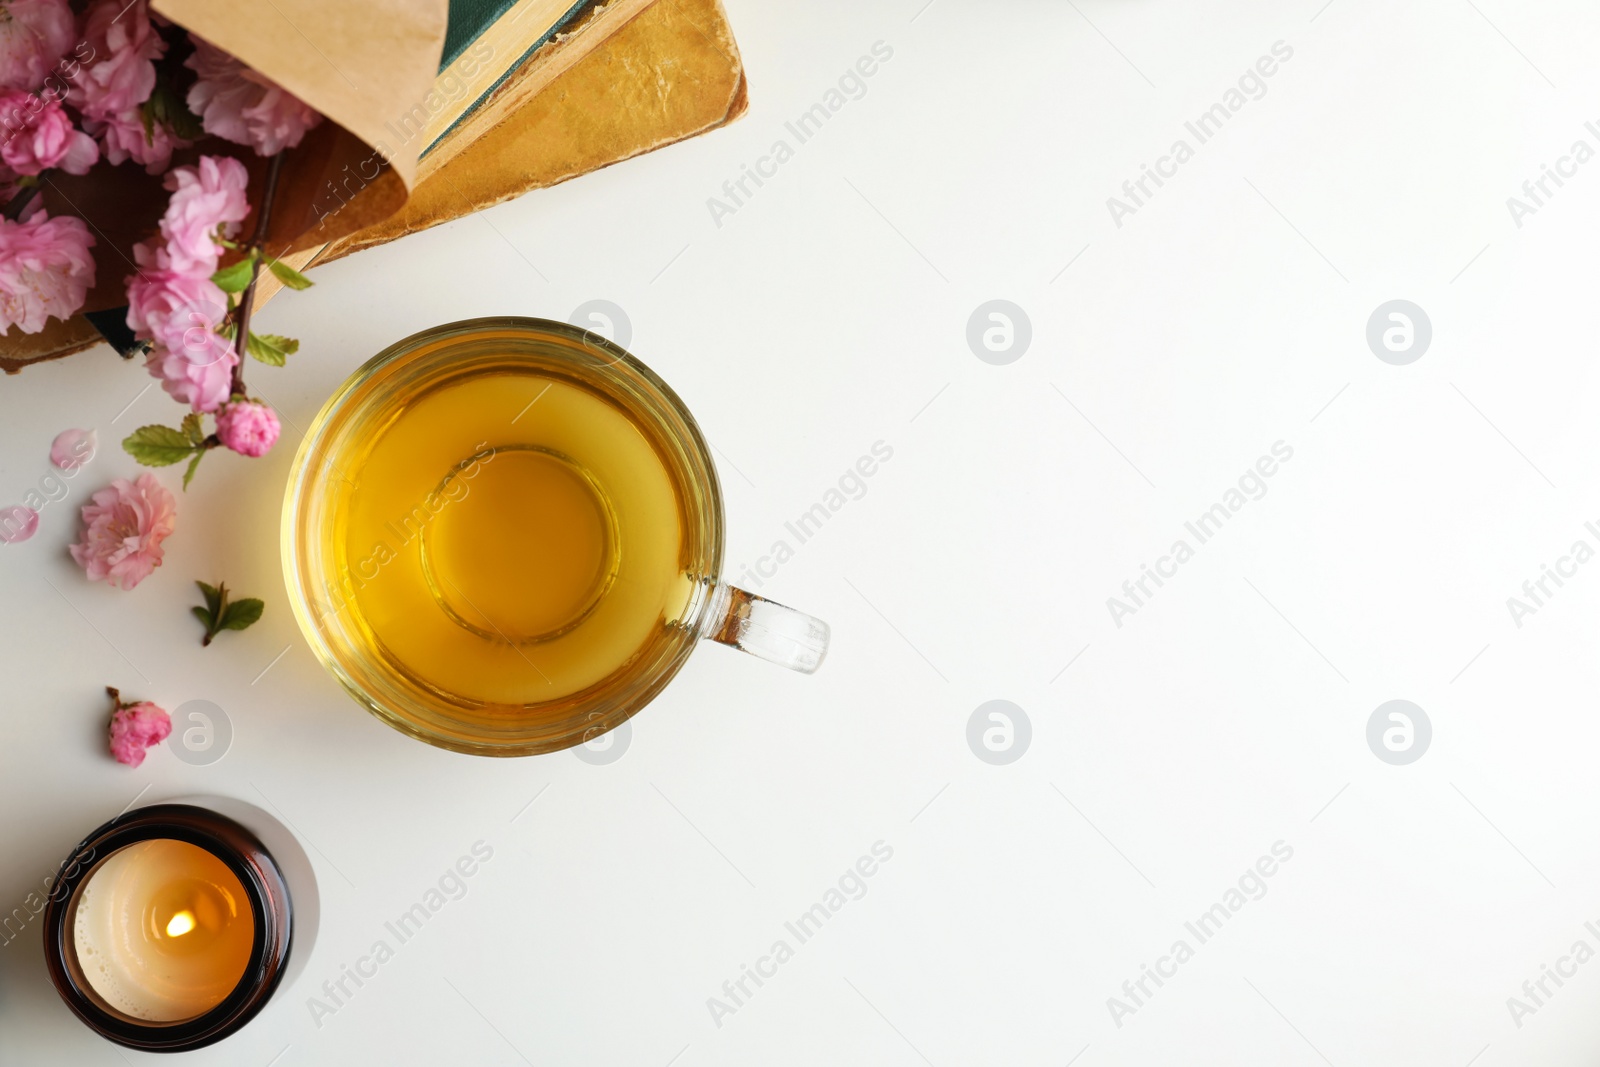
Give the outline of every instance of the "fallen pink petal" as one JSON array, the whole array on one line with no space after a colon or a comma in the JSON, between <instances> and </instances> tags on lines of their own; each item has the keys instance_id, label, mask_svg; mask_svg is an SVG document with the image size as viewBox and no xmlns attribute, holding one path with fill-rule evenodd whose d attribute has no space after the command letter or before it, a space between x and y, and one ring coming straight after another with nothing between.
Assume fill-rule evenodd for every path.
<instances>
[{"instance_id":1,"label":"fallen pink petal","mask_svg":"<svg viewBox=\"0 0 1600 1067\"><path fill-rule=\"evenodd\" d=\"M32 537L37 530L39 519L38 512L30 507L18 505L0 508L0 543L10 544L23 542Z\"/></svg>"},{"instance_id":2,"label":"fallen pink petal","mask_svg":"<svg viewBox=\"0 0 1600 1067\"><path fill-rule=\"evenodd\" d=\"M92 460L97 450L97 438L94 430L69 429L58 434L52 443L50 454L50 462L60 470L67 471L75 470Z\"/></svg>"}]
</instances>

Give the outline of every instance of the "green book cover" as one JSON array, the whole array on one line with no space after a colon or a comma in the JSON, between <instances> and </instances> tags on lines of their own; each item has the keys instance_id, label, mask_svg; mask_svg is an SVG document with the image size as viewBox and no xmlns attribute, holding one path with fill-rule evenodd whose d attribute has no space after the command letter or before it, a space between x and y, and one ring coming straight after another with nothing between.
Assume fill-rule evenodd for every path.
<instances>
[{"instance_id":1,"label":"green book cover","mask_svg":"<svg viewBox=\"0 0 1600 1067\"><path fill-rule=\"evenodd\" d=\"M440 73L444 72L453 63L481 36L513 7L517 0L449 0L447 30L441 56ZM511 74L582 10L590 6L593 0L576 0L523 51L485 91L480 94L444 132L422 151L423 157L475 111Z\"/></svg>"},{"instance_id":2,"label":"green book cover","mask_svg":"<svg viewBox=\"0 0 1600 1067\"><path fill-rule=\"evenodd\" d=\"M441 72L460 57L469 46L514 5L515 0L449 0L448 20L440 67ZM535 50L552 36L586 5L587 0L580 0L567 9L554 24L548 27L531 48L512 65L513 70Z\"/></svg>"}]
</instances>

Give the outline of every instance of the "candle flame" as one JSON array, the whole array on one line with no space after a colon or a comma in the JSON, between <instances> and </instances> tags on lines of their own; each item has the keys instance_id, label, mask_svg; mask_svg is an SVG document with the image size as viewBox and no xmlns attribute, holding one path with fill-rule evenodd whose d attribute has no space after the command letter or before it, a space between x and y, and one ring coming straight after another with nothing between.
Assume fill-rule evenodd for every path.
<instances>
[{"instance_id":1,"label":"candle flame","mask_svg":"<svg viewBox=\"0 0 1600 1067\"><path fill-rule=\"evenodd\" d=\"M167 936L176 937L186 934L194 929L196 925L195 917L191 911L181 910L172 916L166 927Z\"/></svg>"}]
</instances>

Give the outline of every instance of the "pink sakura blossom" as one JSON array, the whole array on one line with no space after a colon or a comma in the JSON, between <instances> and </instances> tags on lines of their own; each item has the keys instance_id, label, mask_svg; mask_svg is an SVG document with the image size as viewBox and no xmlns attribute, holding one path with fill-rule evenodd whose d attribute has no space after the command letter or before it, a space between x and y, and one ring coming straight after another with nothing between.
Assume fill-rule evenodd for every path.
<instances>
[{"instance_id":1,"label":"pink sakura blossom","mask_svg":"<svg viewBox=\"0 0 1600 1067\"><path fill-rule=\"evenodd\" d=\"M215 330L226 315L226 295L205 275L178 270L164 248L146 241L133 247L139 271L129 282L127 322L138 338L154 342L145 366L169 395L201 412L216 410L229 398L233 368L238 364L238 353Z\"/></svg>"},{"instance_id":2,"label":"pink sakura blossom","mask_svg":"<svg viewBox=\"0 0 1600 1067\"><path fill-rule=\"evenodd\" d=\"M160 226L163 239L134 246L139 270L128 286L128 324L140 338L154 342L145 368L161 381L168 394L201 412L218 410L229 398L238 354L216 331L226 314L226 295L210 280L223 250L217 241L220 234L233 234L250 209L245 196L248 176L243 164L231 158L206 156L194 167L179 167L169 174L165 186L173 192Z\"/></svg>"},{"instance_id":3,"label":"pink sakura blossom","mask_svg":"<svg viewBox=\"0 0 1600 1067\"><path fill-rule=\"evenodd\" d=\"M38 513L35 509L20 505L0 508L0 543L19 543L32 537L37 529L39 521Z\"/></svg>"},{"instance_id":4,"label":"pink sakura blossom","mask_svg":"<svg viewBox=\"0 0 1600 1067\"><path fill-rule=\"evenodd\" d=\"M114 479L110 486L95 493L91 502L81 508L85 527L79 542L68 547L70 552L92 581L104 580L124 590L131 589L151 574L162 562L163 552L162 543L175 529L175 502L172 494L147 471L133 481Z\"/></svg>"},{"instance_id":5,"label":"pink sakura blossom","mask_svg":"<svg viewBox=\"0 0 1600 1067\"><path fill-rule=\"evenodd\" d=\"M0 0L0 88L34 90L43 85L51 71L76 40L75 22L67 0Z\"/></svg>"},{"instance_id":6,"label":"pink sakura blossom","mask_svg":"<svg viewBox=\"0 0 1600 1067\"><path fill-rule=\"evenodd\" d=\"M50 218L42 209L24 222L0 219L0 333L16 325L25 333L39 333L50 317L66 320L80 309L95 281L95 263L88 249L96 243L82 219L69 216Z\"/></svg>"},{"instance_id":7,"label":"pink sakura blossom","mask_svg":"<svg viewBox=\"0 0 1600 1067\"><path fill-rule=\"evenodd\" d=\"M192 142L176 137L164 123L152 122L147 133L141 109L156 87L155 61L166 52L166 43L152 26L146 0L99 0L88 9L84 24L84 41L91 50L92 60L83 67L68 92L68 101L83 113L85 130L101 140L107 160L117 165L129 159L144 166L149 174L159 174L168 167L174 149L188 147Z\"/></svg>"},{"instance_id":8,"label":"pink sakura blossom","mask_svg":"<svg viewBox=\"0 0 1600 1067\"><path fill-rule=\"evenodd\" d=\"M128 282L129 311L126 322L139 338L175 350L204 347L204 340L189 334L197 326L210 331L220 323L226 313L226 295L210 279L209 272L180 269L168 252L163 241L149 240L132 246L138 271Z\"/></svg>"},{"instance_id":9,"label":"pink sakura blossom","mask_svg":"<svg viewBox=\"0 0 1600 1067\"><path fill-rule=\"evenodd\" d=\"M133 767L141 765L148 749L165 740L171 733L170 716L166 711L153 703L145 701L128 704L122 702L116 690L107 688L115 703L109 730L109 745L111 753L118 762Z\"/></svg>"},{"instance_id":10,"label":"pink sakura blossom","mask_svg":"<svg viewBox=\"0 0 1600 1067\"><path fill-rule=\"evenodd\" d=\"M20 90L0 90L0 162L16 175L33 176L51 168L59 168L71 174L82 175L99 159L99 150L93 138L75 128L58 98L48 96L42 97Z\"/></svg>"},{"instance_id":11,"label":"pink sakura blossom","mask_svg":"<svg viewBox=\"0 0 1600 1067\"><path fill-rule=\"evenodd\" d=\"M153 122L147 132L138 106L100 120L85 118L84 129L97 137L103 146L106 159L114 165L130 160L143 166L148 174L159 174L169 166L174 150L189 147L193 142L178 137L163 123Z\"/></svg>"},{"instance_id":12,"label":"pink sakura blossom","mask_svg":"<svg viewBox=\"0 0 1600 1067\"><path fill-rule=\"evenodd\" d=\"M163 389L173 398L199 412L214 411L225 403L231 391L233 371L240 358L222 337L208 332L208 348L174 351L157 346L152 349L145 362L146 371L161 381Z\"/></svg>"},{"instance_id":13,"label":"pink sakura blossom","mask_svg":"<svg viewBox=\"0 0 1600 1067\"><path fill-rule=\"evenodd\" d=\"M114 116L138 118L136 109L149 98L156 84L155 60L164 55L166 44L150 23L146 0L98 0L86 13L84 25L84 40L92 50L92 60L82 68L69 91L69 101L89 119L107 122Z\"/></svg>"},{"instance_id":14,"label":"pink sakura blossom","mask_svg":"<svg viewBox=\"0 0 1600 1067\"><path fill-rule=\"evenodd\" d=\"M271 407L255 401L237 400L224 407L216 417L216 431L219 441L226 447L245 456L259 457L267 453L278 439L281 427L278 419Z\"/></svg>"},{"instance_id":15,"label":"pink sakura blossom","mask_svg":"<svg viewBox=\"0 0 1600 1067\"><path fill-rule=\"evenodd\" d=\"M74 471L92 460L97 450L97 436L94 430L85 430L73 428L62 431L53 441L50 451L50 461L57 468L64 471Z\"/></svg>"},{"instance_id":16,"label":"pink sakura blossom","mask_svg":"<svg viewBox=\"0 0 1600 1067\"><path fill-rule=\"evenodd\" d=\"M253 147L259 155L268 156L299 144L305 133L321 121L322 115L289 92L225 52L194 36L195 51L184 63L197 74L197 80L187 93L188 108L202 119L204 131L233 142Z\"/></svg>"},{"instance_id":17,"label":"pink sakura blossom","mask_svg":"<svg viewBox=\"0 0 1600 1067\"><path fill-rule=\"evenodd\" d=\"M218 231L229 238L238 232L238 223L251 211L245 195L249 176L243 164L234 158L203 156L196 167L176 167L166 176L165 187L173 192L160 225L161 234L166 239L166 252L176 270L208 276L215 272L222 249L214 240Z\"/></svg>"}]
</instances>

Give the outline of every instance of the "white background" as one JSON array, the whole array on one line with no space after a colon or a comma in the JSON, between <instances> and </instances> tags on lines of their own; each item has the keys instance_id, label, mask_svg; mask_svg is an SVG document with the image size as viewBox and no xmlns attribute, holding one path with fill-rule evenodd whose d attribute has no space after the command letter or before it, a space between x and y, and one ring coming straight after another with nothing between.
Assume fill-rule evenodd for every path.
<instances>
[{"instance_id":1,"label":"white background","mask_svg":"<svg viewBox=\"0 0 1600 1067\"><path fill-rule=\"evenodd\" d=\"M1505 202L1600 119L1600 16L1590 4L1491 0L1231 2L730 2L753 104L739 124L315 271L316 289L275 299L259 325L303 340L288 369L251 368L250 385L283 412L286 438L266 460L211 455L186 493L162 569L132 593L89 584L64 552L90 491L137 468L115 445L135 425L177 421L178 407L104 348L0 382L0 503L15 502L48 471L49 440L68 425L97 428L103 450L27 544L0 548L0 912L21 903L80 837L137 796L222 792L277 810L298 830L320 874L325 922L304 976L238 1036L190 1058L196 1064L1083 1064L1582 1064L1600 1054L1600 962L1587 963L1519 1026L1506 1003L1600 921L1595 626L1600 564L1590 564L1517 628L1505 602L1600 519L1593 341L1600 161L1587 165L1518 229ZM626 309L635 352L681 392L717 450L728 506L730 571L754 562L879 439L894 456L761 590L830 621L835 645L821 673L805 678L709 645L639 718L622 759L593 767L569 752L509 762L459 756L410 741L361 711L315 663L289 615L277 553L279 503L299 432L344 376L393 340L444 321L500 312L562 319L591 298ZM35 927L0 949L0 1064L140 1062L77 1024L48 984ZM236 737L221 763L190 768L161 748L134 772L104 754L105 684L172 708L202 698L226 709ZM336 1014L315 1023L307 1002L479 839L494 859ZM1115 625L1105 603L1281 439L1294 458L1136 614ZM1106 204L1280 39L1294 56L1143 208L1116 227ZM720 228L706 204L880 40L894 58ZM894 858L720 1027L707 1004L880 839ZM1120 1027L1107 1005L1279 840L1294 857ZM1408 367L1380 362L1364 340L1368 315L1396 297L1417 302L1434 324L1431 349ZM204 650L188 610L199 578L266 598L265 620ZM965 342L967 316L994 297L1026 309L1033 344L1010 366L982 363ZM1391 767L1367 748L1368 716L1396 697L1425 708L1434 738L1421 760ZM967 747L968 717L991 698L1025 708L1033 742L1018 762L992 767Z\"/></svg>"}]
</instances>

